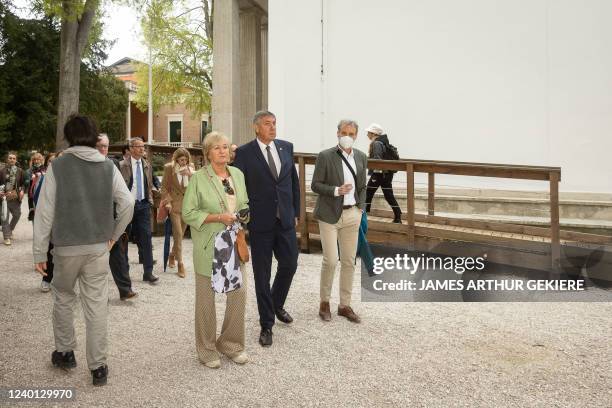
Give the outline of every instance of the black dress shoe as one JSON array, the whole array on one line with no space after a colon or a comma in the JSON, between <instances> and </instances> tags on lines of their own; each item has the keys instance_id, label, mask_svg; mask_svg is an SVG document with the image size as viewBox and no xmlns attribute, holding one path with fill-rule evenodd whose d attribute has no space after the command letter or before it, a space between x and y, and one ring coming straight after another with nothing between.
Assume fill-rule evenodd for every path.
<instances>
[{"instance_id":1,"label":"black dress shoe","mask_svg":"<svg viewBox=\"0 0 612 408\"><path fill-rule=\"evenodd\" d=\"M52 351L52 362L53 366L61 368L73 368L77 366L75 356L73 351L64 352Z\"/></svg>"},{"instance_id":2,"label":"black dress shoe","mask_svg":"<svg viewBox=\"0 0 612 408\"><path fill-rule=\"evenodd\" d=\"M271 346L273 342L272 338L273 334L271 329L262 328L260 335L259 340L260 345L264 347L269 347Z\"/></svg>"},{"instance_id":3,"label":"black dress shoe","mask_svg":"<svg viewBox=\"0 0 612 408\"><path fill-rule=\"evenodd\" d=\"M107 381L108 371L108 367L107 365L103 365L103 366L91 371L93 383L94 386L101 386L106 385Z\"/></svg>"},{"instance_id":4,"label":"black dress shoe","mask_svg":"<svg viewBox=\"0 0 612 408\"><path fill-rule=\"evenodd\" d=\"M280 308L275 311L275 314L278 320L284 323L289 324L293 322L293 318L289 314L287 311L282 308Z\"/></svg>"},{"instance_id":5,"label":"black dress shoe","mask_svg":"<svg viewBox=\"0 0 612 408\"><path fill-rule=\"evenodd\" d=\"M123 301L125 301L132 298L137 296L139 294L130 290L127 294L120 296L120 300Z\"/></svg>"},{"instance_id":6,"label":"black dress shoe","mask_svg":"<svg viewBox=\"0 0 612 408\"><path fill-rule=\"evenodd\" d=\"M158 281L159 279L160 278L152 274L151 276L143 278L143 281L148 282L151 284L156 284Z\"/></svg>"}]
</instances>

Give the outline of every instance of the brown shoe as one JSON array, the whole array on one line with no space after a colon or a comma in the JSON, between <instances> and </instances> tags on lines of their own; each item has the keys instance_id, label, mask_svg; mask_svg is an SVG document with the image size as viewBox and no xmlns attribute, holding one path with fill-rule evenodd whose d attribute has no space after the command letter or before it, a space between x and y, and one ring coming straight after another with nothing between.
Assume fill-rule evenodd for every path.
<instances>
[{"instance_id":1,"label":"brown shoe","mask_svg":"<svg viewBox=\"0 0 612 408\"><path fill-rule=\"evenodd\" d=\"M338 309L338 315L341 316L345 317L350 321L354 323L360 323L361 321L360 317L354 312L350 306L339 306Z\"/></svg>"},{"instance_id":2,"label":"brown shoe","mask_svg":"<svg viewBox=\"0 0 612 408\"><path fill-rule=\"evenodd\" d=\"M181 262L178 263L178 268L177 275L182 278L185 278L185 273L184 264Z\"/></svg>"},{"instance_id":3,"label":"brown shoe","mask_svg":"<svg viewBox=\"0 0 612 408\"><path fill-rule=\"evenodd\" d=\"M136 292L130 291L125 295L124 296L120 296L120 299L121 301L125 301L132 298L136 297L138 294Z\"/></svg>"},{"instance_id":4,"label":"brown shoe","mask_svg":"<svg viewBox=\"0 0 612 408\"><path fill-rule=\"evenodd\" d=\"M168 267L170 268L174 268L176 267L175 258L173 254L170 254L168 260Z\"/></svg>"},{"instance_id":5,"label":"brown shoe","mask_svg":"<svg viewBox=\"0 0 612 408\"><path fill-rule=\"evenodd\" d=\"M329 302L320 302L320 306L319 315L323 321L331 321L331 317L330 306Z\"/></svg>"}]
</instances>

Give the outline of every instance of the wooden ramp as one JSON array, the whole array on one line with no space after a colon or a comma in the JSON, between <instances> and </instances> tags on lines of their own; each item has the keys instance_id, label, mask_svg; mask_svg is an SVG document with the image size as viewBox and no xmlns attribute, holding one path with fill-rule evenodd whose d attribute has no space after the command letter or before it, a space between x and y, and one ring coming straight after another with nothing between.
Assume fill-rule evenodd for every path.
<instances>
[{"instance_id":1,"label":"wooden ramp","mask_svg":"<svg viewBox=\"0 0 612 408\"><path fill-rule=\"evenodd\" d=\"M369 242L401 247L426 252L454 256L486 256L489 262L540 270L560 271L580 262L584 258L585 264L596 250L605 254L599 258L609 259L611 268L603 269L607 279L612 280L612 237L568 231L561 231L559 225L559 183L561 179L561 169L557 167L547 167L475 163L412 160L388 161L384 160L370 160L367 165L369 169L390 170L406 173L407 206L403 211L403 224L392 224L393 213L387 210L372 210L368 217L368 238ZM435 216L435 174L452 174L456 175L530 180L545 180L549 182L550 212L550 227L539 227L500 222L474 220ZM299 171L302 201L301 223L299 227L301 249L308 252L310 244L310 234L318 235L318 225L312 216L312 208L306 205L306 166L315 164L316 155L295 153ZM414 175L418 172L428 173L428 201L427 214L416 214L414 200Z\"/></svg>"}]
</instances>

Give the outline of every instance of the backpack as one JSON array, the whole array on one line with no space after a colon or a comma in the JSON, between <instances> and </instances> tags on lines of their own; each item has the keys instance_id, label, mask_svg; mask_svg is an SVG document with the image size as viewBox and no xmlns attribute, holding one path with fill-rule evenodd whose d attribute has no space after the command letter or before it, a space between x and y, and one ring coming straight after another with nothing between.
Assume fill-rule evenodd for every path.
<instances>
[{"instance_id":1,"label":"backpack","mask_svg":"<svg viewBox=\"0 0 612 408\"><path fill-rule=\"evenodd\" d=\"M398 149L393 145L387 142L388 143L383 143L384 147L384 151L382 157L385 160L399 160L399 158ZM384 171L393 174L394 174L398 171L390 170L388 171Z\"/></svg>"},{"instance_id":2,"label":"backpack","mask_svg":"<svg viewBox=\"0 0 612 408\"><path fill-rule=\"evenodd\" d=\"M399 160L399 158L398 149L393 145L389 143L385 143L387 144L384 144L385 148L383 154L383 159L386 160Z\"/></svg>"}]
</instances>

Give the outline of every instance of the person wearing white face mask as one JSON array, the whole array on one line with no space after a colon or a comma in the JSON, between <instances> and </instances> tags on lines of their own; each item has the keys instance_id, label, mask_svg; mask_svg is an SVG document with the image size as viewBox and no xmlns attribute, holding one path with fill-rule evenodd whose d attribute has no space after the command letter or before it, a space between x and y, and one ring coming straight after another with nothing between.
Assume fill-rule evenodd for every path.
<instances>
[{"instance_id":1,"label":"person wearing white face mask","mask_svg":"<svg viewBox=\"0 0 612 408\"><path fill-rule=\"evenodd\" d=\"M336 265L340 257L340 300L337 315L345 317L351 322L358 323L362 320L350 307L359 229L361 218L366 202L366 183L367 157L365 153L352 147L358 133L358 124L352 120L340 120L337 129L338 145L320 152L316 161L311 187L318 195L313 217L318 220L323 254L323 259L321 271L319 316L325 321L331 321L330 300Z\"/></svg>"}]
</instances>

